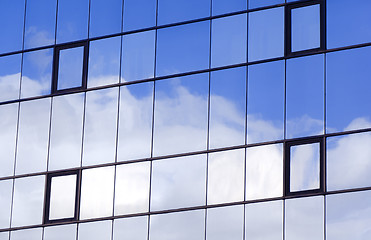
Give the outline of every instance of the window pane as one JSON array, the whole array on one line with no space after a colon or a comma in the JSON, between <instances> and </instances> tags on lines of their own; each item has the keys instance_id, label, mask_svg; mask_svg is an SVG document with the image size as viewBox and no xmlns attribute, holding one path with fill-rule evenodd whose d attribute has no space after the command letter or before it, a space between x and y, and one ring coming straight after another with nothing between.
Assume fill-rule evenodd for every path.
<instances>
[{"instance_id":1,"label":"window pane","mask_svg":"<svg viewBox=\"0 0 371 240\"><path fill-rule=\"evenodd\" d=\"M1 180L0 183L0 193L1 191L0 200L0 228L9 228L10 226L11 208L13 189L13 180Z\"/></svg>"},{"instance_id":2,"label":"window pane","mask_svg":"<svg viewBox=\"0 0 371 240\"><path fill-rule=\"evenodd\" d=\"M292 138L323 134L324 124L324 55L315 55L287 60L286 77L286 138Z\"/></svg>"},{"instance_id":3,"label":"window pane","mask_svg":"<svg viewBox=\"0 0 371 240\"><path fill-rule=\"evenodd\" d=\"M125 0L124 2L123 25L124 31L129 31L144 28L151 27L156 25L156 10L157 0Z\"/></svg>"},{"instance_id":4,"label":"window pane","mask_svg":"<svg viewBox=\"0 0 371 240\"><path fill-rule=\"evenodd\" d=\"M46 227L44 229L44 240L62 240L60 239L67 240L76 240L76 224L68 224L70 225L65 225Z\"/></svg>"},{"instance_id":5,"label":"window pane","mask_svg":"<svg viewBox=\"0 0 371 240\"><path fill-rule=\"evenodd\" d=\"M246 67L241 67L239 68L235 68L211 72L210 89L210 104L209 137L209 148L216 148L237 145L241 145L245 143L245 133L246 101Z\"/></svg>"},{"instance_id":6,"label":"window pane","mask_svg":"<svg viewBox=\"0 0 371 240\"><path fill-rule=\"evenodd\" d=\"M206 240L216 240L220 239L237 240L243 240L244 209L243 205L234 206L208 209L207 212L207 217Z\"/></svg>"},{"instance_id":7,"label":"window pane","mask_svg":"<svg viewBox=\"0 0 371 240\"><path fill-rule=\"evenodd\" d=\"M17 227L30 225L41 224L42 220L44 200L44 196L45 176L36 176L32 177L21 178L15 179L13 202L12 220L11 227Z\"/></svg>"},{"instance_id":8,"label":"window pane","mask_svg":"<svg viewBox=\"0 0 371 240\"><path fill-rule=\"evenodd\" d=\"M32 240L42 240L42 228L36 228L34 229L29 229L14 231L11 232L11 236L10 240L25 240L23 239Z\"/></svg>"},{"instance_id":9,"label":"window pane","mask_svg":"<svg viewBox=\"0 0 371 240\"><path fill-rule=\"evenodd\" d=\"M101 0L90 0L90 16L89 33L89 37L95 37L100 36L117 33L121 32L121 27L122 19L121 21L122 13L122 0L113 0L109 1Z\"/></svg>"},{"instance_id":10,"label":"window pane","mask_svg":"<svg viewBox=\"0 0 371 240\"><path fill-rule=\"evenodd\" d=\"M50 45L55 43L55 32L56 16L56 12L57 0L26 0L26 12L24 44L25 49Z\"/></svg>"},{"instance_id":11,"label":"window pane","mask_svg":"<svg viewBox=\"0 0 371 240\"><path fill-rule=\"evenodd\" d=\"M262 7L271 6L277 4L281 4L285 3L285 0L249 0L249 9L257 8Z\"/></svg>"},{"instance_id":12,"label":"window pane","mask_svg":"<svg viewBox=\"0 0 371 240\"><path fill-rule=\"evenodd\" d=\"M50 107L51 103L50 98L36 100L23 102L20 103L20 110L18 136L16 166L16 174L24 174L45 171L47 166L47 158L49 134L50 112Z\"/></svg>"},{"instance_id":13,"label":"window pane","mask_svg":"<svg viewBox=\"0 0 371 240\"><path fill-rule=\"evenodd\" d=\"M183 207L200 206L205 204L206 194L206 155L196 155L155 161L152 164L151 200L151 211L180 208Z\"/></svg>"},{"instance_id":14,"label":"window pane","mask_svg":"<svg viewBox=\"0 0 371 240\"><path fill-rule=\"evenodd\" d=\"M212 54L211 63L211 67L220 67L220 66L236 64L246 62L247 36L247 14L237 15L228 17L220 18L212 20L212 31L211 56Z\"/></svg>"},{"instance_id":15,"label":"window pane","mask_svg":"<svg viewBox=\"0 0 371 240\"><path fill-rule=\"evenodd\" d=\"M209 59L210 31L209 33L210 24L209 20L201 22L161 29L157 30L157 50L156 75L160 76L205 69L209 68ZM178 1L169 0L172 2L178 3Z\"/></svg>"},{"instance_id":16,"label":"window pane","mask_svg":"<svg viewBox=\"0 0 371 240\"><path fill-rule=\"evenodd\" d=\"M0 240L9 240L9 232L0 232Z\"/></svg>"},{"instance_id":17,"label":"window pane","mask_svg":"<svg viewBox=\"0 0 371 240\"><path fill-rule=\"evenodd\" d=\"M120 102L119 131L117 155L117 160L121 161L144 158L149 158L151 154L152 130L153 102L153 85L152 81L147 83L135 84L121 87L120 92Z\"/></svg>"},{"instance_id":18,"label":"window pane","mask_svg":"<svg viewBox=\"0 0 371 240\"><path fill-rule=\"evenodd\" d=\"M12 55L0 57L0 101L14 100L19 98L20 84L21 68L21 64L22 54L15 54L17 55Z\"/></svg>"},{"instance_id":19,"label":"window pane","mask_svg":"<svg viewBox=\"0 0 371 240\"><path fill-rule=\"evenodd\" d=\"M150 162L141 162L143 163L138 163L118 165L116 168L115 198L115 215L120 215L136 213L143 212L147 212L149 207L150 166Z\"/></svg>"},{"instance_id":20,"label":"window pane","mask_svg":"<svg viewBox=\"0 0 371 240\"><path fill-rule=\"evenodd\" d=\"M226 151L222 152L210 153L208 161L208 193L207 204L216 204L230 202L234 202L243 201L244 197L244 171L245 149L238 149L236 150Z\"/></svg>"},{"instance_id":21,"label":"window pane","mask_svg":"<svg viewBox=\"0 0 371 240\"><path fill-rule=\"evenodd\" d=\"M158 81L155 84L155 91L154 136L154 147L153 152L155 156L184 152L202 150L206 149L208 108L208 73L192 75L183 77Z\"/></svg>"},{"instance_id":22,"label":"window pane","mask_svg":"<svg viewBox=\"0 0 371 240\"><path fill-rule=\"evenodd\" d=\"M84 48L82 45L81 47L71 48L60 50L59 55L58 78L57 90L70 89L68 88L80 87L82 86L82 82L84 55Z\"/></svg>"},{"instance_id":23,"label":"window pane","mask_svg":"<svg viewBox=\"0 0 371 240\"><path fill-rule=\"evenodd\" d=\"M95 222L85 223L79 224L78 233L78 239L81 240L107 240L111 239L112 235L112 221L101 221L99 222Z\"/></svg>"},{"instance_id":24,"label":"window pane","mask_svg":"<svg viewBox=\"0 0 371 240\"><path fill-rule=\"evenodd\" d=\"M147 31L123 36L122 51L122 77L121 82L126 82L136 80L140 80L154 77L155 48L155 31Z\"/></svg>"},{"instance_id":25,"label":"window pane","mask_svg":"<svg viewBox=\"0 0 371 240\"><path fill-rule=\"evenodd\" d=\"M278 8L275 8L259 11L249 13L249 26L248 53L248 59L250 62L260 60L278 57L282 57L284 54L284 10L283 6Z\"/></svg>"},{"instance_id":26,"label":"window pane","mask_svg":"<svg viewBox=\"0 0 371 240\"><path fill-rule=\"evenodd\" d=\"M160 25L178 22L207 17L210 15L210 0L176 0L178 1L170 0L158 0L158 24Z\"/></svg>"},{"instance_id":27,"label":"window pane","mask_svg":"<svg viewBox=\"0 0 371 240\"><path fill-rule=\"evenodd\" d=\"M234 12L246 10L247 6L247 1L245 0L231 0L227 1L221 0L212 0L212 15L219 15Z\"/></svg>"},{"instance_id":28,"label":"window pane","mask_svg":"<svg viewBox=\"0 0 371 240\"><path fill-rule=\"evenodd\" d=\"M75 215L75 210L77 179L77 174L72 174L74 175L58 176L52 177L51 181L50 192L50 205L49 220L61 219L66 218L73 218Z\"/></svg>"},{"instance_id":29,"label":"window pane","mask_svg":"<svg viewBox=\"0 0 371 240\"><path fill-rule=\"evenodd\" d=\"M371 179L369 174L371 170L371 151L370 147L371 141L371 133L362 133L356 134L327 138L327 190L339 190L352 188L371 187Z\"/></svg>"},{"instance_id":30,"label":"window pane","mask_svg":"<svg viewBox=\"0 0 371 240\"><path fill-rule=\"evenodd\" d=\"M248 124L247 139L248 143L260 142L274 140L283 139L284 119L284 109L285 61L279 61L275 62L272 62L248 66L248 87L247 126Z\"/></svg>"},{"instance_id":31,"label":"window pane","mask_svg":"<svg viewBox=\"0 0 371 240\"><path fill-rule=\"evenodd\" d=\"M143 216L139 217L123 218L114 220L113 224L114 224L113 236L113 240L147 240L148 226L148 217L146 216Z\"/></svg>"},{"instance_id":32,"label":"window pane","mask_svg":"<svg viewBox=\"0 0 371 240\"><path fill-rule=\"evenodd\" d=\"M174 239L179 240L203 240L205 233L205 210L197 210L195 211L191 211L181 212L166 214L153 215L150 219L150 225L149 240L170 240Z\"/></svg>"},{"instance_id":33,"label":"window pane","mask_svg":"<svg viewBox=\"0 0 371 240\"><path fill-rule=\"evenodd\" d=\"M120 65L120 57L121 37L114 37L90 42L89 51L89 57L88 78L87 85L89 88L94 87L112 84L119 83Z\"/></svg>"},{"instance_id":34,"label":"window pane","mask_svg":"<svg viewBox=\"0 0 371 240\"><path fill-rule=\"evenodd\" d=\"M371 47L364 47L366 48L361 48L336 52L327 54L326 68L327 82L327 127L327 132L346 131L371 127L371 113L369 110L369 102L371 102L371 82L369 81L371 73L371 69L369 64L371 61Z\"/></svg>"},{"instance_id":35,"label":"window pane","mask_svg":"<svg viewBox=\"0 0 371 240\"><path fill-rule=\"evenodd\" d=\"M83 123L84 100L85 96L84 92L77 94L73 94L54 97L52 103L51 131L49 153L49 164L48 166L49 170L55 170L75 167L79 167L81 163L82 131Z\"/></svg>"},{"instance_id":36,"label":"window pane","mask_svg":"<svg viewBox=\"0 0 371 240\"><path fill-rule=\"evenodd\" d=\"M283 195L283 157L282 144L276 144L274 145L270 145L247 148L246 153L246 200L262 199L263 198L279 197Z\"/></svg>"},{"instance_id":37,"label":"window pane","mask_svg":"<svg viewBox=\"0 0 371 240\"><path fill-rule=\"evenodd\" d=\"M87 169L82 171L81 196L80 215L80 219L85 219L112 216L113 206L114 179L114 167L105 167L101 168L97 168Z\"/></svg>"},{"instance_id":38,"label":"window pane","mask_svg":"<svg viewBox=\"0 0 371 240\"><path fill-rule=\"evenodd\" d=\"M46 95L51 93L52 66L53 58L53 49L48 49L44 50L36 51L24 53L23 58L22 76L21 85L21 98L32 97L42 95Z\"/></svg>"},{"instance_id":39,"label":"window pane","mask_svg":"<svg viewBox=\"0 0 371 240\"><path fill-rule=\"evenodd\" d=\"M118 88L109 88L107 89L87 92L86 97L85 123L84 128L83 155L82 162L83 166L105 163L113 162L115 161L116 145L116 140L118 105Z\"/></svg>"}]
</instances>

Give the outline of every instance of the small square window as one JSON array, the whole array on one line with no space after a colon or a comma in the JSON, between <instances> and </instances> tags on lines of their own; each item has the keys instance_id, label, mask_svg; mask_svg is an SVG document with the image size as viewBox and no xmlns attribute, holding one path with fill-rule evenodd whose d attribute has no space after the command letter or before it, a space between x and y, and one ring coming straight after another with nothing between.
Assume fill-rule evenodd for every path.
<instances>
[{"instance_id":1,"label":"small square window","mask_svg":"<svg viewBox=\"0 0 371 240\"><path fill-rule=\"evenodd\" d=\"M77 220L78 204L79 195L80 187L80 173L77 169L76 171L68 171L53 173L49 174L47 178L46 203L44 215L44 223L62 222L69 221Z\"/></svg>"},{"instance_id":2,"label":"small square window","mask_svg":"<svg viewBox=\"0 0 371 240\"><path fill-rule=\"evenodd\" d=\"M54 52L53 74L52 93L61 92L72 91L86 88L88 51L88 42L84 41L79 43L67 44L55 47Z\"/></svg>"},{"instance_id":3,"label":"small square window","mask_svg":"<svg viewBox=\"0 0 371 240\"><path fill-rule=\"evenodd\" d=\"M324 154L323 147L323 138L308 138L306 139L302 139L286 142L285 149L285 195L294 195L310 193L318 193L323 191L324 179L324 162L323 158Z\"/></svg>"}]
</instances>

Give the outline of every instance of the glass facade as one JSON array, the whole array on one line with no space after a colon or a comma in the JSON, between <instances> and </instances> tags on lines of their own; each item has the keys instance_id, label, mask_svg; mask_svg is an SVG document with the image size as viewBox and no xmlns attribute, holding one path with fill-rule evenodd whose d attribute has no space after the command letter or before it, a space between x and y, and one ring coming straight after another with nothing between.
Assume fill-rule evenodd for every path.
<instances>
[{"instance_id":1,"label":"glass facade","mask_svg":"<svg viewBox=\"0 0 371 240\"><path fill-rule=\"evenodd\" d=\"M371 110L371 2L366 0L79 0L2 0L0 4L0 199L0 240L183 240L258 239L271 240L318 239L323 240L368 239L371 234Z\"/></svg>"}]
</instances>

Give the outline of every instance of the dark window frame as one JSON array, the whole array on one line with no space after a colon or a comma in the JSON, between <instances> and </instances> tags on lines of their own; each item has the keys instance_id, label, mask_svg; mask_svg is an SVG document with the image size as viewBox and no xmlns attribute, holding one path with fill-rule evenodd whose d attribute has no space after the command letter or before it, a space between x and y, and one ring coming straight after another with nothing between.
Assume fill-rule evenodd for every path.
<instances>
[{"instance_id":1,"label":"dark window frame","mask_svg":"<svg viewBox=\"0 0 371 240\"><path fill-rule=\"evenodd\" d=\"M284 147L284 192L285 196L294 196L299 195L314 194L323 193L325 189L325 142L324 137L320 136L322 137L317 137L303 138L285 142ZM290 172L291 168L290 164L291 154L291 147L309 144L313 144L318 142L320 147L319 150L320 161L319 172L319 188L306 190L296 191L290 191Z\"/></svg>"},{"instance_id":2,"label":"dark window frame","mask_svg":"<svg viewBox=\"0 0 371 240\"><path fill-rule=\"evenodd\" d=\"M79 90L83 90L87 88L87 80L89 49L89 42L87 41L79 41L81 42L77 42L59 45L54 48L53 68L52 79L52 83L51 90L52 88L52 93L66 93L75 92ZM63 89L58 90L58 83L59 63L59 59L61 50L72 49L78 47L84 47L82 77L81 81L81 85L82 86Z\"/></svg>"},{"instance_id":3,"label":"dark window frame","mask_svg":"<svg viewBox=\"0 0 371 240\"><path fill-rule=\"evenodd\" d=\"M45 195L44 216L44 224L67 222L69 222L79 220L80 197L81 187L81 170L68 170L70 171L65 171L50 173L47 175L46 190ZM76 184L75 203L74 216L70 218L65 218L49 220L50 209L51 187L51 181L53 177L69 176L70 175L76 175Z\"/></svg>"},{"instance_id":4,"label":"dark window frame","mask_svg":"<svg viewBox=\"0 0 371 240\"><path fill-rule=\"evenodd\" d=\"M296 56L307 55L307 54L319 52L326 49L326 8L324 0L315 0L313 1L303 1L291 3L287 4L285 8L285 56ZM316 48L309 49L297 51L292 52L292 43L291 39L292 35L292 23L291 19L292 15L291 14L293 9L305 7L319 4L320 8L320 46Z\"/></svg>"}]
</instances>

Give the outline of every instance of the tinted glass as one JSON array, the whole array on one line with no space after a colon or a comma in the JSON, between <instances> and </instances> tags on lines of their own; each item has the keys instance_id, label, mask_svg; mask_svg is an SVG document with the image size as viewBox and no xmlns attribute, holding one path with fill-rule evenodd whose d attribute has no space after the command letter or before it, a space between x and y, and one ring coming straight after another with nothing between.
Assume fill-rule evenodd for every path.
<instances>
[{"instance_id":1,"label":"tinted glass","mask_svg":"<svg viewBox=\"0 0 371 240\"><path fill-rule=\"evenodd\" d=\"M9 240L9 232L0 232L0 239L3 240Z\"/></svg>"},{"instance_id":2,"label":"tinted glass","mask_svg":"<svg viewBox=\"0 0 371 240\"><path fill-rule=\"evenodd\" d=\"M231 0L227 1L221 0L212 0L212 15L218 15L233 12L241 11L246 10L247 6L247 1L243 0Z\"/></svg>"},{"instance_id":3,"label":"tinted glass","mask_svg":"<svg viewBox=\"0 0 371 240\"><path fill-rule=\"evenodd\" d=\"M76 225L74 224L69 224L71 225L67 225L53 226L44 228L44 240L62 240L60 239L67 240L76 240Z\"/></svg>"},{"instance_id":4,"label":"tinted glass","mask_svg":"<svg viewBox=\"0 0 371 240\"><path fill-rule=\"evenodd\" d=\"M80 47L64 49L59 52L58 75L58 79L57 90L70 89L68 88L81 87L82 85L82 80L84 56L84 47Z\"/></svg>"},{"instance_id":5,"label":"tinted glass","mask_svg":"<svg viewBox=\"0 0 371 240\"><path fill-rule=\"evenodd\" d=\"M112 221L99 221L101 222L97 222L85 223L79 224L78 233L78 239L81 240L107 240L111 239L112 233Z\"/></svg>"},{"instance_id":6,"label":"tinted glass","mask_svg":"<svg viewBox=\"0 0 371 240\"><path fill-rule=\"evenodd\" d=\"M4 180L0 181L0 193L1 191L0 200L0 228L8 228L10 227L11 209L12 200L13 188L13 180Z\"/></svg>"},{"instance_id":7,"label":"tinted glass","mask_svg":"<svg viewBox=\"0 0 371 240\"><path fill-rule=\"evenodd\" d=\"M22 54L15 54L17 55L12 55L0 57L0 101L14 100L19 98L20 86L21 68L21 64Z\"/></svg>"},{"instance_id":8,"label":"tinted glass","mask_svg":"<svg viewBox=\"0 0 371 240\"><path fill-rule=\"evenodd\" d=\"M282 57L284 54L284 10L283 6L278 8L275 8L259 11L249 13L249 17L248 50L248 61L254 61L278 57Z\"/></svg>"},{"instance_id":9,"label":"tinted glass","mask_svg":"<svg viewBox=\"0 0 371 240\"><path fill-rule=\"evenodd\" d=\"M251 9L256 8L269 6L277 4L281 4L285 3L285 0L249 0L249 9Z\"/></svg>"},{"instance_id":10,"label":"tinted glass","mask_svg":"<svg viewBox=\"0 0 371 240\"><path fill-rule=\"evenodd\" d=\"M125 0L124 2L123 25L124 31L128 31L138 29L155 26L156 24L156 10L157 0Z\"/></svg>"},{"instance_id":11,"label":"tinted glass","mask_svg":"<svg viewBox=\"0 0 371 240\"><path fill-rule=\"evenodd\" d=\"M37 228L33 229L29 229L14 231L12 231L10 235L11 235L10 240L25 240L23 239L32 240L42 240L42 233L43 229L41 228Z\"/></svg>"},{"instance_id":12,"label":"tinted glass","mask_svg":"<svg viewBox=\"0 0 371 240\"><path fill-rule=\"evenodd\" d=\"M140 216L142 217L123 218L114 220L113 225L114 223L113 232L113 240L147 240L148 226L148 217L146 216Z\"/></svg>"},{"instance_id":13,"label":"tinted glass","mask_svg":"<svg viewBox=\"0 0 371 240\"><path fill-rule=\"evenodd\" d=\"M201 22L184 25L161 29L158 30L157 37L156 75L160 76L192 71L203 69L207 69L209 66L209 56L210 34L209 30L210 26L210 21ZM171 0L170 1L175 3L175 1Z\"/></svg>"},{"instance_id":14,"label":"tinted glass","mask_svg":"<svg viewBox=\"0 0 371 240\"><path fill-rule=\"evenodd\" d=\"M121 31L122 15L122 0L113 0L109 1L101 0L90 0L90 12L89 37L94 37L111 34L117 33Z\"/></svg>"}]
</instances>

